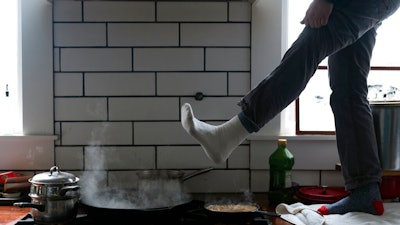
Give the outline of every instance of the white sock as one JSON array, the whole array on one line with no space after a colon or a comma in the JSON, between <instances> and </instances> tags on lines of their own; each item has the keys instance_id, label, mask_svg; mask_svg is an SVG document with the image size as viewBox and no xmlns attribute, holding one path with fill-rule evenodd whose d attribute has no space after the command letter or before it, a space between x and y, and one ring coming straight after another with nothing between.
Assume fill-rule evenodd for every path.
<instances>
[{"instance_id":1,"label":"white sock","mask_svg":"<svg viewBox=\"0 0 400 225\"><path fill-rule=\"evenodd\" d=\"M220 163L224 162L228 158L235 148L241 144L250 133L244 127L237 116L222 124L217 126L211 125L201 121L195 118L190 104L186 103L182 106L181 113L181 121L182 125L187 132L191 135L200 143L206 154L210 159L216 163Z\"/></svg>"}]
</instances>

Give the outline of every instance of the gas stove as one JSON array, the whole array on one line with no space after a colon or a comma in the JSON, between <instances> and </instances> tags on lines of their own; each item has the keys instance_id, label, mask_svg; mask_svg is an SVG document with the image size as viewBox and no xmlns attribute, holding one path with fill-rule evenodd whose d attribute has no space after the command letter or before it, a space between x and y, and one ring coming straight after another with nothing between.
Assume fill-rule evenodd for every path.
<instances>
[{"instance_id":1,"label":"gas stove","mask_svg":"<svg viewBox=\"0 0 400 225\"><path fill-rule=\"evenodd\" d=\"M88 225L104 223L115 224L120 224L157 225L173 224L176 225L272 225L272 222L261 214L255 212L242 217L238 217L214 218L207 213L207 211L204 207L204 202L199 200L194 200L169 210L145 212L139 214L135 213L132 215L127 214L117 215L110 215L92 212L86 212L83 210L79 210L76 219L70 222L57 224L58 225ZM15 225L26 225L35 224L33 218L29 215L21 220Z\"/></svg>"}]
</instances>

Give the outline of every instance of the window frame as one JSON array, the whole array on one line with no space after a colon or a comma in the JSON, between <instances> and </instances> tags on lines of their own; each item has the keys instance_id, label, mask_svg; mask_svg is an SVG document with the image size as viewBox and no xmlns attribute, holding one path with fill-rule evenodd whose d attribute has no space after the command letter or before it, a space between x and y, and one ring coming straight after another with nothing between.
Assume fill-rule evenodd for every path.
<instances>
[{"instance_id":1,"label":"window frame","mask_svg":"<svg viewBox=\"0 0 400 225\"><path fill-rule=\"evenodd\" d=\"M44 0L20 0L20 42L20 69L21 83L20 87L22 112L21 113L23 135L54 135L53 114L53 56L52 1Z\"/></svg>"},{"instance_id":2,"label":"window frame","mask_svg":"<svg viewBox=\"0 0 400 225\"><path fill-rule=\"evenodd\" d=\"M310 130L304 131L306 130L300 130L300 98L301 97L297 98L295 104L296 110L296 135L336 135L336 131L324 130ZM400 73L400 66L371 66L370 69L372 71L399 71ZM318 70L326 70L329 68L326 66L318 66Z\"/></svg>"}]
</instances>

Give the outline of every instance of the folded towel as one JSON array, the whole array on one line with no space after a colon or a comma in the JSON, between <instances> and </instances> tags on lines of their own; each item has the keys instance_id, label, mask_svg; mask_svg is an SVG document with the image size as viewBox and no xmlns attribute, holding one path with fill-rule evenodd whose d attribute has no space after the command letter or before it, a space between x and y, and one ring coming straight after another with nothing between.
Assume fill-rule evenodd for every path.
<instances>
[{"instance_id":1,"label":"folded towel","mask_svg":"<svg viewBox=\"0 0 400 225\"><path fill-rule=\"evenodd\" d=\"M313 209L308 206L301 203L297 203L290 205L284 203L280 203L276 208L276 212L280 214L281 214L281 218L293 224L298 225L323 225L325 222L325 218L314 209Z\"/></svg>"},{"instance_id":2,"label":"folded towel","mask_svg":"<svg viewBox=\"0 0 400 225\"><path fill-rule=\"evenodd\" d=\"M385 210L384 215L378 216L366 213L358 212L350 212L342 215L338 214L327 215L323 216L316 211L322 204L305 205L301 203L296 203L289 205L283 203L279 204L276 208L276 212L281 214L281 218L293 224L298 225L341 225L345 224L358 225L400 225L400 202L389 202L384 204Z\"/></svg>"}]
</instances>

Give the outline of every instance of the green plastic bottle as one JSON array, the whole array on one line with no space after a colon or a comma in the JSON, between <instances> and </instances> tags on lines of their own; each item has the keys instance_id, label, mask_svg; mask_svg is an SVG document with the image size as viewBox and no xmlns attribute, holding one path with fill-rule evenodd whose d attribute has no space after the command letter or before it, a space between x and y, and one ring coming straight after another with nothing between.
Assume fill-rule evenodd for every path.
<instances>
[{"instance_id":1,"label":"green plastic bottle","mask_svg":"<svg viewBox=\"0 0 400 225\"><path fill-rule=\"evenodd\" d=\"M292 178L291 176L292 168L295 162L294 157L291 152L287 148L287 139L278 139L278 148L271 154L269 158L270 174L270 182L269 191L268 195L270 203L274 204L285 203L290 203L293 196L292 185Z\"/></svg>"}]
</instances>

